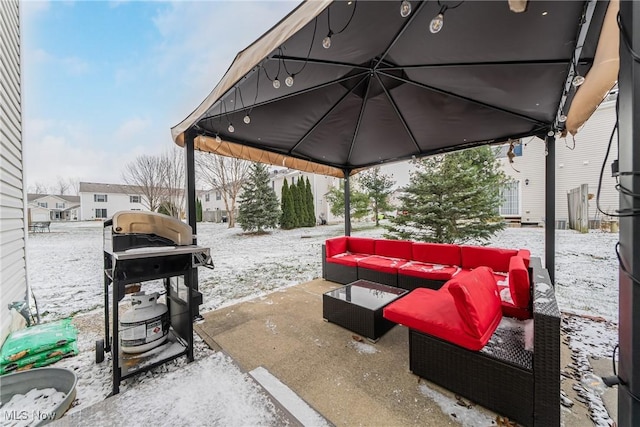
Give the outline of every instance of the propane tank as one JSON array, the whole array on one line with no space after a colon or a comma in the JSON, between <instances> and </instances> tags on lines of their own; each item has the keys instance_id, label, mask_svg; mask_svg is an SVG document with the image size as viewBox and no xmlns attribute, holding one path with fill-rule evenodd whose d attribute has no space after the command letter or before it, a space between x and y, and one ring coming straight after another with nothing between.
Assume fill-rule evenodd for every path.
<instances>
[{"instance_id":1,"label":"propane tank","mask_svg":"<svg viewBox=\"0 0 640 427\"><path fill-rule=\"evenodd\" d=\"M159 295L156 291L148 295L143 291L132 294L131 298L132 302L132 308L125 312L121 317L120 325L121 335L121 350L126 353L139 353L147 351L165 342L168 336L169 328L168 307L164 304L157 302Z\"/></svg>"}]
</instances>

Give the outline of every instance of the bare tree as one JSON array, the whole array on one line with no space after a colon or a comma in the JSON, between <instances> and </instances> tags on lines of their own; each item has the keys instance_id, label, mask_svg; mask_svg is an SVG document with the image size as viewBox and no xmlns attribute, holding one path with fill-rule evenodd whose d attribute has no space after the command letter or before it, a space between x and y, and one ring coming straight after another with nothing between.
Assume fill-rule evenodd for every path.
<instances>
[{"instance_id":1,"label":"bare tree","mask_svg":"<svg viewBox=\"0 0 640 427\"><path fill-rule=\"evenodd\" d=\"M206 153L199 153L197 160L197 165L202 177L203 181L217 191L221 193L228 216L228 227L231 228L235 226L235 216L236 200L244 182L248 176L251 163L244 160Z\"/></svg>"},{"instance_id":2,"label":"bare tree","mask_svg":"<svg viewBox=\"0 0 640 427\"><path fill-rule=\"evenodd\" d=\"M181 218L185 211L185 179L184 156L183 150L174 147L162 154L161 159L162 169L164 173L163 180L164 193L163 198L168 212L174 217Z\"/></svg>"},{"instance_id":3,"label":"bare tree","mask_svg":"<svg viewBox=\"0 0 640 427\"><path fill-rule=\"evenodd\" d=\"M137 187L139 193L143 195L143 205L151 211L157 211L165 197L165 192L163 186L165 173L161 157L150 155L140 155L134 160L126 164L122 175L124 182L132 186Z\"/></svg>"},{"instance_id":4,"label":"bare tree","mask_svg":"<svg viewBox=\"0 0 640 427\"><path fill-rule=\"evenodd\" d=\"M35 194L48 194L48 186L40 182L36 182L36 183L29 187L29 192Z\"/></svg>"},{"instance_id":5,"label":"bare tree","mask_svg":"<svg viewBox=\"0 0 640 427\"><path fill-rule=\"evenodd\" d=\"M57 180L55 187L55 194L59 195L63 195L68 191L70 186L67 180L58 175Z\"/></svg>"},{"instance_id":6,"label":"bare tree","mask_svg":"<svg viewBox=\"0 0 640 427\"><path fill-rule=\"evenodd\" d=\"M72 191L73 195L77 196L79 195L80 185L80 178L76 177L69 179L70 190Z\"/></svg>"}]
</instances>

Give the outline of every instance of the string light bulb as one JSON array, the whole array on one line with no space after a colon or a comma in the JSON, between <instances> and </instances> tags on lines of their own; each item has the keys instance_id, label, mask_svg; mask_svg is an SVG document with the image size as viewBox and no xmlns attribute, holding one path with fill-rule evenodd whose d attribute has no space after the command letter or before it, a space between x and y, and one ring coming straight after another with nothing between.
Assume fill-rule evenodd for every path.
<instances>
[{"instance_id":1,"label":"string light bulb","mask_svg":"<svg viewBox=\"0 0 640 427\"><path fill-rule=\"evenodd\" d=\"M294 76L293 74L291 75L286 77L285 81L285 85L288 87L292 87L294 83Z\"/></svg>"},{"instance_id":2,"label":"string light bulb","mask_svg":"<svg viewBox=\"0 0 640 427\"><path fill-rule=\"evenodd\" d=\"M279 89L281 85L279 80L277 79L279 78L277 78L273 80L272 84L275 89Z\"/></svg>"},{"instance_id":3,"label":"string light bulb","mask_svg":"<svg viewBox=\"0 0 640 427\"><path fill-rule=\"evenodd\" d=\"M575 76L572 82L572 84L574 87L578 87L582 85L584 83L585 79L586 78L582 76L578 74L578 75Z\"/></svg>"},{"instance_id":4,"label":"string light bulb","mask_svg":"<svg viewBox=\"0 0 640 427\"><path fill-rule=\"evenodd\" d=\"M220 136L216 133L215 138L216 142L218 143L222 142L222 140Z\"/></svg>"},{"instance_id":5,"label":"string light bulb","mask_svg":"<svg viewBox=\"0 0 640 427\"><path fill-rule=\"evenodd\" d=\"M430 32L434 34L440 32L444 24L444 10L440 10L442 11L436 15L431 21L429 26Z\"/></svg>"},{"instance_id":6,"label":"string light bulb","mask_svg":"<svg viewBox=\"0 0 640 427\"><path fill-rule=\"evenodd\" d=\"M567 116L563 114L561 114L558 119L559 121L559 122L563 123L566 122L567 118Z\"/></svg>"},{"instance_id":7,"label":"string light bulb","mask_svg":"<svg viewBox=\"0 0 640 427\"><path fill-rule=\"evenodd\" d=\"M333 33L330 29L329 32L327 36L323 39L322 44L323 48L328 49L331 47L331 38L333 34Z\"/></svg>"},{"instance_id":8,"label":"string light bulb","mask_svg":"<svg viewBox=\"0 0 640 427\"><path fill-rule=\"evenodd\" d=\"M250 124L251 120L251 119L248 113L244 116L243 121L246 124Z\"/></svg>"},{"instance_id":9,"label":"string light bulb","mask_svg":"<svg viewBox=\"0 0 640 427\"><path fill-rule=\"evenodd\" d=\"M235 130L234 126L230 123L228 127L228 131L231 133L233 133Z\"/></svg>"},{"instance_id":10,"label":"string light bulb","mask_svg":"<svg viewBox=\"0 0 640 427\"><path fill-rule=\"evenodd\" d=\"M411 11L411 4L408 0L404 0L401 2L400 13L401 17L405 18L410 15Z\"/></svg>"}]
</instances>

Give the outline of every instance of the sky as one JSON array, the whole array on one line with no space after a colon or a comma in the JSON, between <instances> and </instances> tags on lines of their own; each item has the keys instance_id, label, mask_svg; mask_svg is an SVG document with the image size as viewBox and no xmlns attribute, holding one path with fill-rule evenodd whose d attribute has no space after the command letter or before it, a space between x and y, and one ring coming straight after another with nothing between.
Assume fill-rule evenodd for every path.
<instances>
[{"instance_id":1,"label":"sky","mask_svg":"<svg viewBox=\"0 0 640 427\"><path fill-rule=\"evenodd\" d=\"M28 1L21 1L23 97L23 143L26 186L29 191L38 183L51 188L59 181L121 183L123 166L143 154L157 155L173 147L169 129L180 122L201 103L222 77L236 55L273 26L300 3L289 1L63 1Z\"/></svg>"}]
</instances>

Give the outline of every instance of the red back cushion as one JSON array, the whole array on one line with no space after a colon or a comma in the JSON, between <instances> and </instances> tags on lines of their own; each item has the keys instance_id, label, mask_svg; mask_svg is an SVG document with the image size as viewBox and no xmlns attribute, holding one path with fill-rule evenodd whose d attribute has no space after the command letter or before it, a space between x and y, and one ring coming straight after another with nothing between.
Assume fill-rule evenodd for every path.
<instances>
[{"instance_id":1,"label":"red back cushion","mask_svg":"<svg viewBox=\"0 0 640 427\"><path fill-rule=\"evenodd\" d=\"M529 250L525 249L520 249L517 254L517 256L521 257L523 259L525 267L528 268L529 266L531 254Z\"/></svg>"},{"instance_id":2,"label":"red back cushion","mask_svg":"<svg viewBox=\"0 0 640 427\"><path fill-rule=\"evenodd\" d=\"M495 324L497 316L501 316L501 301L499 295L498 288L493 276L491 269L487 267L479 267L459 279L455 278L449 281L448 289L453 297L457 310L467 327L470 334L475 337L482 337L490 327Z\"/></svg>"},{"instance_id":3,"label":"red back cushion","mask_svg":"<svg viewBox=\"0 0 640 427\"><path fill-rule=\"evenodd\" d=\"M342 236L344 237L339 237L326 240L325 244L326 252L326 257L330 258L336 255L344 253L347 251L347 236Z\"/></svg>"},{"instance_id":4,"label":"red back cushion","mask_svg":"<svg viewBox=\"0 0 640 427\"><path fill-rule=\"evenodd\" d=\"M462 268L472 269L481 266L487 266L497 272L507 272L509 267L509 259L517 254L517 250L486 247L470 246L461 246L461 252Z\"/></svg>"},{"instance_id":5,"label":"red back cushion","mask_svg":"<svg viewBox=\"0 0 640 427\"><path fill-rule=\"evenodd\" d=\"M528 308L530 300L530 286L529 273L524 261L520 256L515 256L511 258L509 265L509 272L508 272L510 292L514 305L521 308Z\"/></svg>"},{"instance_id":6,"label":"red back cushion","mask_svg":"<svg viewBox=\"0 0 640 427\"><path fill-rule=\"evenodd\" d=\"M349 252L356 253L374 255L374 242L375 242L373 238L349 237L347 239L347 249Z\"/></svg>"},{"instance_id":7,"label":"red back cushion","mask_svg":"<svg viewBox=\"0 0 640 427\"><path fill-rule=\"evenodd\" d=\"M410 241L377 239L375 241L375 254L380 256L410 260L412 255L411 243Z\"/></svg>"},{"instance_id":8,"label":"red back cushion","mask_svg":"<svg viewBox=\"0 0 640 427\"><path fill-rule=\"evenodd\" d=\"M447 244L425 243L412 243L412 260L428 263L460 266L461 262L460 247L456 245Z\"/></svg>"}]
</instances>

